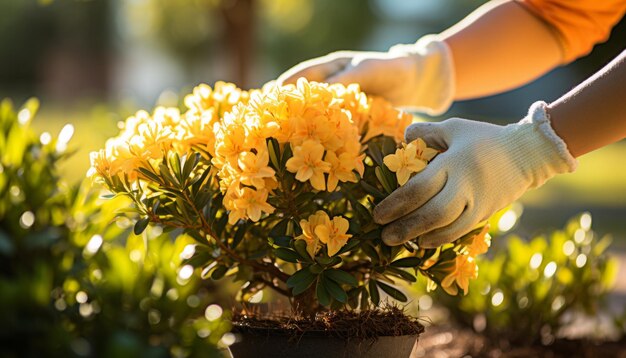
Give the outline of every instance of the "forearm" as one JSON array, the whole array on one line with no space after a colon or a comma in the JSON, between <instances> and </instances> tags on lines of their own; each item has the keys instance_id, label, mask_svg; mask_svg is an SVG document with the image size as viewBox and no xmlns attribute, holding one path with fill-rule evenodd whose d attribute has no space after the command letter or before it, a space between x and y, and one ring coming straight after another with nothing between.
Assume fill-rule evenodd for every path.
<instances>
[{"instance_id":1,"label":"forearm","mask_svg":"<svg viewBox=\"0 0 626 358\"><path fill-rule=\"evenodd\" d=\"M556 101L549 105L548 110L554 130L566 143L571 154L576 157L622 139L626 137L626 50L602 69Z\"/></svg>"},{"instance_id":2,"label":"forearm","mask_svg":"<svg viewBox=\"0 0 626 358\"><path fill-rule=\"evenodd\" d=\"M450 48L453 56L456 86L455 100L471 99L495 94L519 87L542 75L559 64L563 58L557 37L548 25L527 10L521 5L512 1L494 1L482 6L456 25L440 34Z\"/></svg>"}]
</instances>

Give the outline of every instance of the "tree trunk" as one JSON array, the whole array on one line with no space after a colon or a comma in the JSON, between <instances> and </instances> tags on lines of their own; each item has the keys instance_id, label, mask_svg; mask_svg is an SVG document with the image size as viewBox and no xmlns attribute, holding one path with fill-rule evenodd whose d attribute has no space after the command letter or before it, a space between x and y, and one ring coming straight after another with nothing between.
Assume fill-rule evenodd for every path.
<instances>
[{"instance_id":1,"label":"tree trunk","mask_svg":"<svg viewBox=\"0 0 626 358\"><path fill-rule=\"evenodd\" d=\"M234 60L234 81L238 87L246 89L250 86L250 71L253 58L254 46L254 0L231 0L222 2L221 11L224 17L226 27L225 34L225 45L228 49L230 58Z\"/></svg>"}]
</instances>

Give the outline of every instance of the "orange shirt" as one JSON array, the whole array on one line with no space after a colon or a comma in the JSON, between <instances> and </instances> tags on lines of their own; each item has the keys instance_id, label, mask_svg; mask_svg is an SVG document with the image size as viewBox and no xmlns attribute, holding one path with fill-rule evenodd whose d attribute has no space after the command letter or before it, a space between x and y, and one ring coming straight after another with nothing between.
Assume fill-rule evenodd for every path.
<instances>
[{"instance_id":1,"label":"orange shirt","mask_svg":"<svg viewBox=\"0 0 626 358\"><path fill-rule=\"evenodd\" d=\"M563 62L569 62L590 52L595 44L606 41L612 28L623 16L626 11L626 0L517 0L533 13L548 23L555 30L563 49L564 57Z\"/></svg>"}]
</instances>

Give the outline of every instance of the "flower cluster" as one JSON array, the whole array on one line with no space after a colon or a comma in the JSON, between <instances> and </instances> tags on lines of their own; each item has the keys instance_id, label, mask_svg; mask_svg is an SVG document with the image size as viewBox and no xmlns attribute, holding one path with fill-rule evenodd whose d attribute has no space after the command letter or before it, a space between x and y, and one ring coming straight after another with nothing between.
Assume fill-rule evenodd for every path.
<instances>
[{"instance_id":1,"label":"flower cluster","mask_svg":"<svg viewBox=\"0 0 626 358\"><path fill-rule=\"evenodd\" d=\"M275 209L266 202L279 183L276 171L269 166L268 139L275 138L280 149L288 145L294 155L285 162L286 168L299 182L309 182L313 190L334 192L340 183L357 182L364 170L364 144L366 140L379 135L399 136L403 128L410 123L410 116L391 107L388 102L378 99L369 100L355 85L347 86L312 83L300 78L296 85L278 86L267 85L263 92L252 93L248 102L236 105L230 113L226 113L221 124L216 130L215 155L212 162L219 171L220 186L225 194L224 207L230 211L229 218L231 225L241 219L259 220L262 213L271 214Z\"/></svg>"},{"instance_id":2,"label":"flower cluster","mask_svg":"<svg viewBox=\"0 0 626 358\"><path fill-rule=\"evenodd\" d=\"M396 174L399 185L404 185L409 179L411 174L417 173L424 169L429 161L437 154L436 150L427 147L425 142L420 137L414 141L408 144L402 143L403 148L398 148L394 154L387 155L384 159L384 163L390 171L395 172Z\"/></svg>"},{"instance_id":3,"label":"flower cluster","mask_svg":"<svg viewBox=\"0 0 626 358\"><path fill-rule=\"evenodd\" d=\"M441 281L441 287L448 293L452 295L457 295L459 287L462 291L467 295L470 279L476 279L478 275L478 268L476 264L476 257L487 252L491 242L491 238L488 232L490 226L486 225L477 234L468 236L462 243L464 249L457 255L451 268L447 274Z\"/></svg>"},{"instance_id":4,"label":"flower cluster","mask_svg":"<svg viewBox=\"0 0 626 358\"><path fill-rule=\"evenodd\" d=\"M214 154L215 142L214 126L220 122L220 118L236 104L245 103L250 94L229 83L217 82L214 89L206 85L200 85L184 98L188 109L182 116L178 108L157 107L151 116L147 111L140 110L120 125L121 131L119 135L108 140L104 149L91 153L91 168L88 175L111 185L115 178L125 179L132 184L138 179L146 179L139 168L158 168L160 163L172 152L182 156L192 150L211 156Z\"/></svg>"},{"instance_id":5,"label":"flower cluster","mask_svg":"<svg viewBox=\"0 0 626 358\"><path fill-rule=\"evenodd\" d=\"M386 246L381 237L383 228L372 219L373 208L416 173L424 169L437 153L421 139L402 144L403 130L413 117L395 109L384 99L365 95L356 85L314 83L301 79L295 84L281 86L271 83L258 90L244 91L231 84L218 82L214 88L202 84L184 99L186 110L158 107L151 115L143 110L126 120L119 135L107 141L105 148L92 154L90 175L116 194L126 195L133 201L136 214L135 234L141 234L150 223L181 230L196 243L186 262L207 277L217 279L229 275L242 282L240 297L245 300L267 287L293 299L294 308L309 314L330 305L365 309L380 302L380 291L394 299L404 301L408 299L399 289L392 286L397 281L416 282L418 272L450 294L466 293L469 281L477 276L475 257L488 250L489 238L486 228L479 228L452 243L433 249L423 249L412 241L396 247Z\"/></svg>"},{"instance_id":6,"label":"flower cluster","mask_svg":"<svg viewBox=\"0 0 626 358\"><path fill-rule=\"evenodd\" d=\"M307 252L313 257L315 256L320 247L320 242L327 245L328 249L328 255L333 256L344 246L352 235L347 234L349 223L344 217L336 216L331 220L326 212L320 210L308 217L308 221L304 219L300 221L300 226L302 230L302 234L295 239L306 241Z\"/></svg>"}]
</instances>

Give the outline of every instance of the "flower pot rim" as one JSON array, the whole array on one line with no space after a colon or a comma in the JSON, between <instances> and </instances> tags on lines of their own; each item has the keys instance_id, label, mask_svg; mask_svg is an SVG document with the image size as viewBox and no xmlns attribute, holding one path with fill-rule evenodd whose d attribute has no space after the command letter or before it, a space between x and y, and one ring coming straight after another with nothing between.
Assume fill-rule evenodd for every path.
<instances>
[{"instance_id":1,"label":"flower pot rim","mask_svg":"<svg viewBox=\"0 0 626 358\"><path fill-rule=\"evenodd\" d=\"M273 336L290 336L299 337L303 336L312 337L331 337L346 340L367 340L376 339L380 337L409 337L414 336L419 337L424 332L424 328L422 325L420 332L416 333L396 335L380 335L369 337L347 337L349 330L329 329L305 329L273 327L253 327L244 323L233 321L232 323L234 333Z\"/></svg>"}]
</instances>

